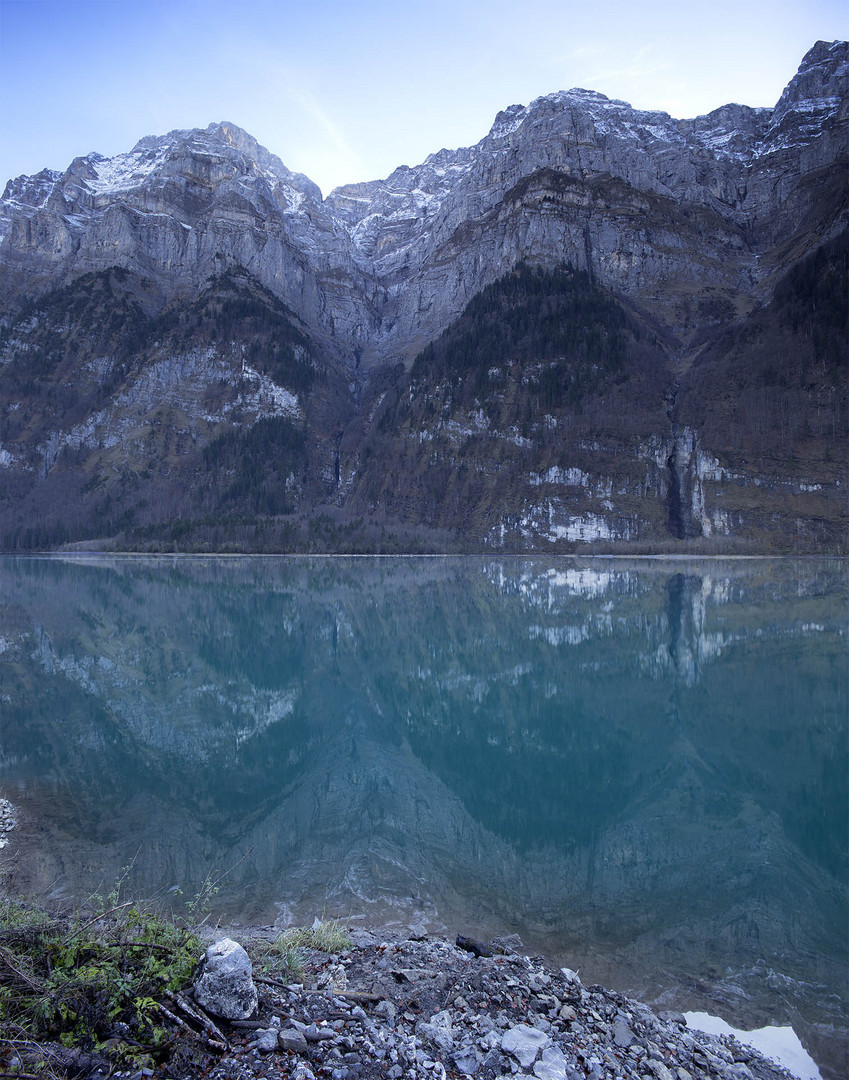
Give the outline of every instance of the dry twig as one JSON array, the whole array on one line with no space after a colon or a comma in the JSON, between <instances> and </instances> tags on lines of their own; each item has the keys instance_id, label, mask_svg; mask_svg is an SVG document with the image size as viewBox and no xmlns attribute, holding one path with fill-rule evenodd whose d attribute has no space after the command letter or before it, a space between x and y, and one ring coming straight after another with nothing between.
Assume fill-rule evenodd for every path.
<instances>
[{"instance_id":1,"label":"dry twig","mask_svg":"<svg viewBox=\"0 0 849 1080\"><path fill-rule=\"evenodd\" d=\"M60 943L59 947L63 948L76 937L77 937L95 923L116 912L132 905L135 902L131 900L115 906L101 913L73 931Z\"/></svg>"},{"instance_id":2,"label":"dry twig","mask_svg":"<svg viewBox=\"0 0 849 1080\"><path fill-rule=\"evenodd\" d=\"M12 954L0 945L0 958L9 970L34 993L41 993L43 989L43 985L34 981L32 977L18 967L13 961Z\"/></svg>"}]
</instances>

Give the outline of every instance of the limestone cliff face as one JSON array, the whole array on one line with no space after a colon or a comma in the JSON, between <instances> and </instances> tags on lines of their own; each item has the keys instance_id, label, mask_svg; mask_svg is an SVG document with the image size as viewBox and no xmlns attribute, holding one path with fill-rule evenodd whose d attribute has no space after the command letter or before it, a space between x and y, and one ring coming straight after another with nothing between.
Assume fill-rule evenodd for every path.
<instances>
[{"instance_id":1,"label":"limestone cliff face","mask_svg":"<svg viewBox=\"0 0 849 1080\"><path fill-rule=\"evenodd\" d=\"M240 264L313 324L340 331L349 349L364 341L375 361L410 352L442 330L472 296L524 258L548 265L566 259L623 295L652 302L675 331L702 322L683 302L694 287L753 303L779 246L818 226L809 247L840 225L839 165L847 150L847 44L819 42L809 53L773 111L730 104L696 120L677 121L665 113L640 111L591 90L561 92L500 113L487 136L472 148L440 151L415 168L401 167L385 180L339 188L322 202L320 190L231 123L143 139L126 155L78 157L62 175L48 171L9 182L1 204L2 284L6 301L65 283L81 274L117 265L154 277L164 298L193 294L211 274ZM814 178L823 190L811 200Z\"/></svg>"},{"instance_id":2,"label":"limestone cliff face","mask_svg":"<svg viewBox=\"0 0 849 1080\"><path fill-rule=\"evenodd\" d=\"M415 350L442 329L476 293L524 258L551 266L564 258L618 293L646 305L679 337L726 316L726 299L737 312L752 307L779 256L775 249L805 233L808 248L845 223L845 189L834 166L847 155L847 44L819 44L812 49L774 110L729 105L696 120L678 121L663 113L639 111L596 92L575 90L538 99L528 107L514 106L499 114L489 134L473 148L436 153L415 169L400 168L384 181L338 188L326 202L348 226L359 262L373 268L388 290L387 310L395 325L384 326L380 352Z\"/></svg>"},{"instance_id":3,"label":"limestone cliff face","mask_svg":"<svg viewBox=\"0 0 849 1080\"><path fill-rule=\"evenodd\" d=\"M3 254L0 282L7 299L32 297L89 273L118 266L151 280L153 288L148 304L157 309L179 297L192 298L211 276L240 266L292 306L309 325L334 327L333 303L343 312L349 303L346 292L368 295L368 286L350 257L347 235L323 205L319 188L305 177L294 173L237 126L219 122L202 131L174 131L164 136L143 138L130 152L108 160L95 153L75 160L63 174L44 173L10 182L4 195L0 231ZM369 322L367 301L359 318Z\"/></svg>"},{"instance_id":4,"label":"limestone cliff face","mask_svg":"<svg viewBox=\"0 0 849 1080\"><path fill-rule=\"evenodd\" d=\"M634 109L594 91L575 89L507 108L475 147L440 151L415 168L401 167L384 180L341 187L322 200L320 191L232 123L144 138L125 155L78 157L67 170L10 180L0 204L0 348L4 381L0 466L10 481L4 509L13 545L34 525L43 542L153 527L178 513L195 521L233 512L226 492L249 483L232 462L263 450L242 445L259 422L287 416L304 449L264 481L267 493L251 497L250 514L311 513L327 502L343 515L388 513L376 481L374 451L405 488L403 445L374 439L376 421L399 432L410 421L420 444L447 435L455 508L418 496L390 501L394 520L412 528L437 527L469 544L569 545L587 540L636 541L721 535L839 545L847 527L838 463L846 436L845 371L835 354L846 327L839 299L823 307L813 294L839 297L845 272L848 44L818 42L772 110L731 104L691 121ZM481 369L500 369L494 390L474 374L475 392L441 397L439 421L394 415L414 359L443 333L454 334L471 302L525 264L551 274L566 264L624 314L630 341L617 377L588 379L587 359L539 342L535 373L505 354ZM522 489L492 490L503 511L466 523L461 503L474 495L457 471L485 413L488 433L519 450L509 467L523 475ZM562 376L554 399L537 416L533 387L553 365ZM226 437L233 443L227 459L211 479L209 445ZM754 485L775 494L753 507L733 492ZM419 365L418 392L427 401L442 393ZM506 476L503 455L488 455L474 467ZM97 513L73 508L98 491ZM830 491L830 506L808 498L811 491ZM575 469L589 477L575 499ZM102 304L91 303L92 282L100 282ZM286 363L275 327L282 318ZM75 504L56 502L57 485ZM170 450L156 447L165 427Z\"/></svg>"}]
</instances>

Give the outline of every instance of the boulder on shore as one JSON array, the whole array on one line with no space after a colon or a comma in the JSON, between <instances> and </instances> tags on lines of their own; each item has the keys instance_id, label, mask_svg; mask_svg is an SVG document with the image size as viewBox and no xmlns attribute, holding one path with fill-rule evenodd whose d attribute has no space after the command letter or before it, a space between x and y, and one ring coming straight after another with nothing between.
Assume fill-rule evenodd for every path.
<instances>
[{"instance_id":1,"label":"boulder on shore","mask_svg":"<svg viewBox=\"0 0 849 1080\"><path fill-rule=\"evenodd\" d=\"M213 1015L231 1020L246 1020L256 1011L258 1003L257 990L252 977L252 963L245 949L232 939L226 938L210 947L200 962L194 984L194 998L202 1008Z\"/></svg>"}]
</instances>

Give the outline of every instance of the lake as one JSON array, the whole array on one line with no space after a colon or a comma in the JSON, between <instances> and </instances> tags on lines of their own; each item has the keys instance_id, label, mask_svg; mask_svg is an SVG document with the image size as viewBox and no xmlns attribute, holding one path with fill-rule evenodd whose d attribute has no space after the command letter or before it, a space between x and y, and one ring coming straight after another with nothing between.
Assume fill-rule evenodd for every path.
<instances>
[{"instance_id":1,"label":"lake","mask_svg":"<svg viewBox=\"0 0 849 1080\"><path fill-rule=\"evenodd\" d=\"M282 926L321 914L473 937L518 932L528 948L661 1008L707 1010L742 1028L790 1022L827 1077L847 1075L849 889L849 566L838 560L151 557L86 555L0 559L0 792L18 808L21 821L3 854L14 889L67 905L109 892L126 867L126 893L177 908L226 870L211 900L213 916Z\"/></svg>"}]
</instances>

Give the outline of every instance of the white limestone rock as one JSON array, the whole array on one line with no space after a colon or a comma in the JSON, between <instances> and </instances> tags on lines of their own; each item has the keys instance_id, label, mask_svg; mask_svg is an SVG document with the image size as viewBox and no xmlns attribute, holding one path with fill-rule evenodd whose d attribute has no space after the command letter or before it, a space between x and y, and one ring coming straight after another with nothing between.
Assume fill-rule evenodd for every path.
<instances>
[{"instance_id":1,"label":"white limestone rock","mask_svg":"<svg viewBox=\"0 0 849 1080\"><path fill-rule=\"evenodd\" d=\"M195 1000L208 1013L231 1020L247 1019L254 1013L258 1004L258 993L252 977L252 963L243 947L232 939L226 938L211 946L207 951L199 966L194 985Z\"/></svg>"},{"instance_id":2,"label":"white limestone rock","mask_svg":"<svg viewBox=\"0 0 849 1080\"><path fill-rule=\"evenodd\" d=\"M501 1050L514 1056L523 1068L527 1068L533 1064L540 1052L549 1048L552 1043L551 1038L543 1032L524 1024L518 1024L508 1030L504 1035L501 1041Z\"/></svg>"}]
</instances>

